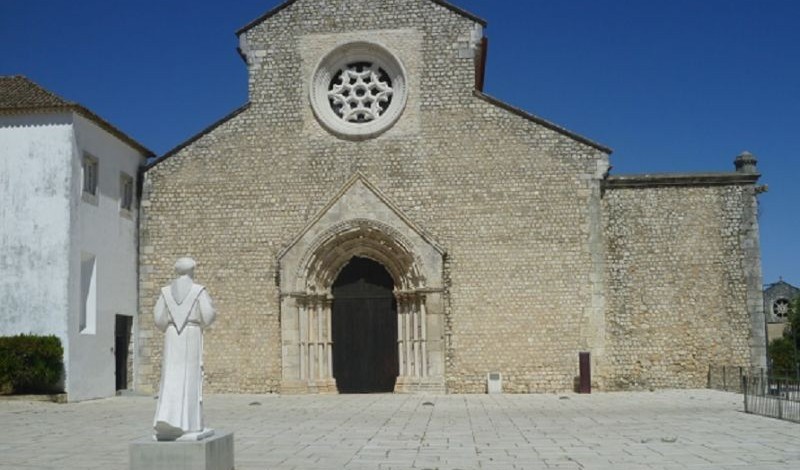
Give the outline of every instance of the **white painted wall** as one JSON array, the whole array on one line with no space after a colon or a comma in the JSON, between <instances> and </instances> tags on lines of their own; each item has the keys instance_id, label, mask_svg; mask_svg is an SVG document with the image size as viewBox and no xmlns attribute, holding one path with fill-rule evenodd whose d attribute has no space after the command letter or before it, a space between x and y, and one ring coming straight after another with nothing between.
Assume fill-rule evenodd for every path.
<instances>
[{"instance_id":1,"label":"white painted wall","mask_svg":"<svg viewBox=\"0 0 800 470\"><path fill-rule=\"evenodd\" d=\"M79 115L74 116L75 149L72 160L72 180L71 191L72 211L70 263L70 313L68 323L70 350L69 354L70 372L67 384L70 401L110 396L115 393L115 368L114 341L115 314L133 316L137 315L137 219L136 207L128 216L120 211L121 190L120 183L121 171L137 179L139 165L144 163L144 156L91 121ZM97 307L96 323L89 333L81 333L79 325L81 284L81 261L88 253L95 256ZM81 163L85 151L98 160L98 182L97 203L87 202L82 197Z\"/></svg>"},{"instance_id":2,"label":"white painted wall","mask_svg":"<svg viewBox=\"0 0 800 470\"><path fill-rule=\"evenodd\" d=\"M13 335L21 333L54 334L61 338L65 351L66 390L70 401L112 396L115 392L114 326L116 314L135 316L137 312L137 208L126 214L120 210L120 172L136 178L144 156L82 115L70 113L0 116L0 335ZM80 331L82 261L89 259L95 256L96 284L91 287L96 293L96 315L94 327ZM82 198L81 164L84 152L88 152L98 160L98 189L96 205Z\"/></svg>"},{"instance_id":3,"label":"white painted wall","mask_svg":"<svg viewBox=\"0 0 800 470\"><path fill-rule=\"evenodd\" d=\"M53 334L60 338L65 349L65 357L68 349L67 316L69 305L68 287L70 242L70 199L73 146L72 113L21 116L0 116L0 335L7 336L25 333L46 335Z\"/></svg>"}]
</instances>

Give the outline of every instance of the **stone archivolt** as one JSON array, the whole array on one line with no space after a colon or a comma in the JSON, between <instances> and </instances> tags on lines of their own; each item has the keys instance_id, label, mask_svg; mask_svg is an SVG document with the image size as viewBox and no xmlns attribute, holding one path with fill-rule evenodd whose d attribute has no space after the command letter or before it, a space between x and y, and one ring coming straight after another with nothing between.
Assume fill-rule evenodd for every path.
<instances>
[{"instance_id":1,"label":"stone archivolt","mask_svg":"<svg viewBox=\"0 0 800 470\"><path fill-rule=\"evenodd\" d=\"M383 265L390 273L398 289L402 291L424 287L424 278L420 273L419 265L421 261L413 256L411 243L400 233L389 226L374 220L364 219L352 219L336 225L324 233L305 258L298 273L298 278L306 280L308 292L329 292L331 286L344 266L355 256L369 258Z\"/></svg>"},{"instance_id":2,"label":"stone archivolt","mask_svg":"<svg viewBox=\"0 0 800 470\"><path fill-rule=\"evenodd\" d=\"M428 355L429 325L437 332L443 329L443 312L435 312L434 316L429 315L427 303L428 295L439 295L437 285L442 285L440 280L430 287L426 280L437 270L423 261L422 251L427 260L438 261L438 273L441 278L442 252L426 240L373 186L357 174L281 256L282 326L284 349L283 390L297 392L336 392L336 384L333 374L332 307L334 300L332 287L342 269L355 257L368 258L384 266L394 281L397 304L397 343L399 363L399 374L396 391L408 391L418 389L443 389L443 364L432 364ZM329 220L336 221L325 228ZM441 342L441 335L435 340Z\"/></svg>"}]
</instances>

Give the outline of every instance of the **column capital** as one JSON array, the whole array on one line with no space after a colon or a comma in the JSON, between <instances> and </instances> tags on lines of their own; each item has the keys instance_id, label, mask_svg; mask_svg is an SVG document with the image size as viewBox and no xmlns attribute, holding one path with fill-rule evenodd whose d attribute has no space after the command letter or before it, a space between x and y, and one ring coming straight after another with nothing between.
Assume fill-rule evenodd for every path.
<instances>
[{"instance_id":1,"label":"column capital","mask_svg":"<svg viewBox=\"0 0 800 470\"><path fill-rule=\"evenodd\" d=\"M398 300L410 302L411 301L422 301L425 299L427 292L423 290L395 290L395 295Z\"/></svg>"}]
</instances>

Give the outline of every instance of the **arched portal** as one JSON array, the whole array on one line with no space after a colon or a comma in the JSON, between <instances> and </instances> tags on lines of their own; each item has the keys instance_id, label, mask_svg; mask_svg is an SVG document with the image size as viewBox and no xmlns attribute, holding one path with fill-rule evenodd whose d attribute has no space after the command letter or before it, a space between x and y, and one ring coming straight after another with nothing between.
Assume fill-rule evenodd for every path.
<instances>
[{"instance_id":1,"label":"arched portal","mask_svg":"<svg viewBox=\"0 0 800 470\"><path fill-rule=\"evenodd\" d=\"M279 270L282 373L281 389L283 393L335 393L339 391L390 391L390 379L395 379L394 392L444 391L445 344L445 251L362 176L357 173L331 201L290 243L278 256ZM381 318L394 318L396 326L382 321L377 327L371 323L372 318L359 314L334 322L334 309L344 308L348 302L364 301L365 294L352 295L360 281L379 289L381 302L391 302L391 313ZM372 340L357 335L379 330L393 331L393 339L382 338L379 342L388 349L391 344L397 350L394 356L370 345L362 355L337 356ZM378 360L386 363L381 370L392 370L381 378L367 379L363 370L375 374ZM357 324L347 326L349 320Z\"/></svg>"},{"instance_id":2,"label":"arched portal","mask_svg":"<svg viewBox=\"0 0 800 470\"><path fill-rule=\"evenodd\" d=\"M332 288L332 305L333 373L339 393L386 393L394 391L399 371L397 340L397 303L394 293L394 281L386 269L379 263L367 258L353 257L337 276Z\"/></svg>"}]
</instances>

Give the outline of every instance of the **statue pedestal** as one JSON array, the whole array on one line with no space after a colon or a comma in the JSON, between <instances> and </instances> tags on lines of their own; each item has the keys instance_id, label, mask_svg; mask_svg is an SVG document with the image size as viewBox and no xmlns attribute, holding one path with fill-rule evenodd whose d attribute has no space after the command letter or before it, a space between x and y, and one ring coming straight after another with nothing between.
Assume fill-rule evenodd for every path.
<instances>
[{"instance_id":1,"label":"statue pedestal","mask_svg":"<svg viewBox=\"0 0 800 470\"><path fill-rule=\"evenodd\" d=\"M162 442L156 441L149 437L130 442L130 470L234 470L234 441L232 432L217 432L214 436L200 441L184 441Z\"/></svg>"}]
</instances>

